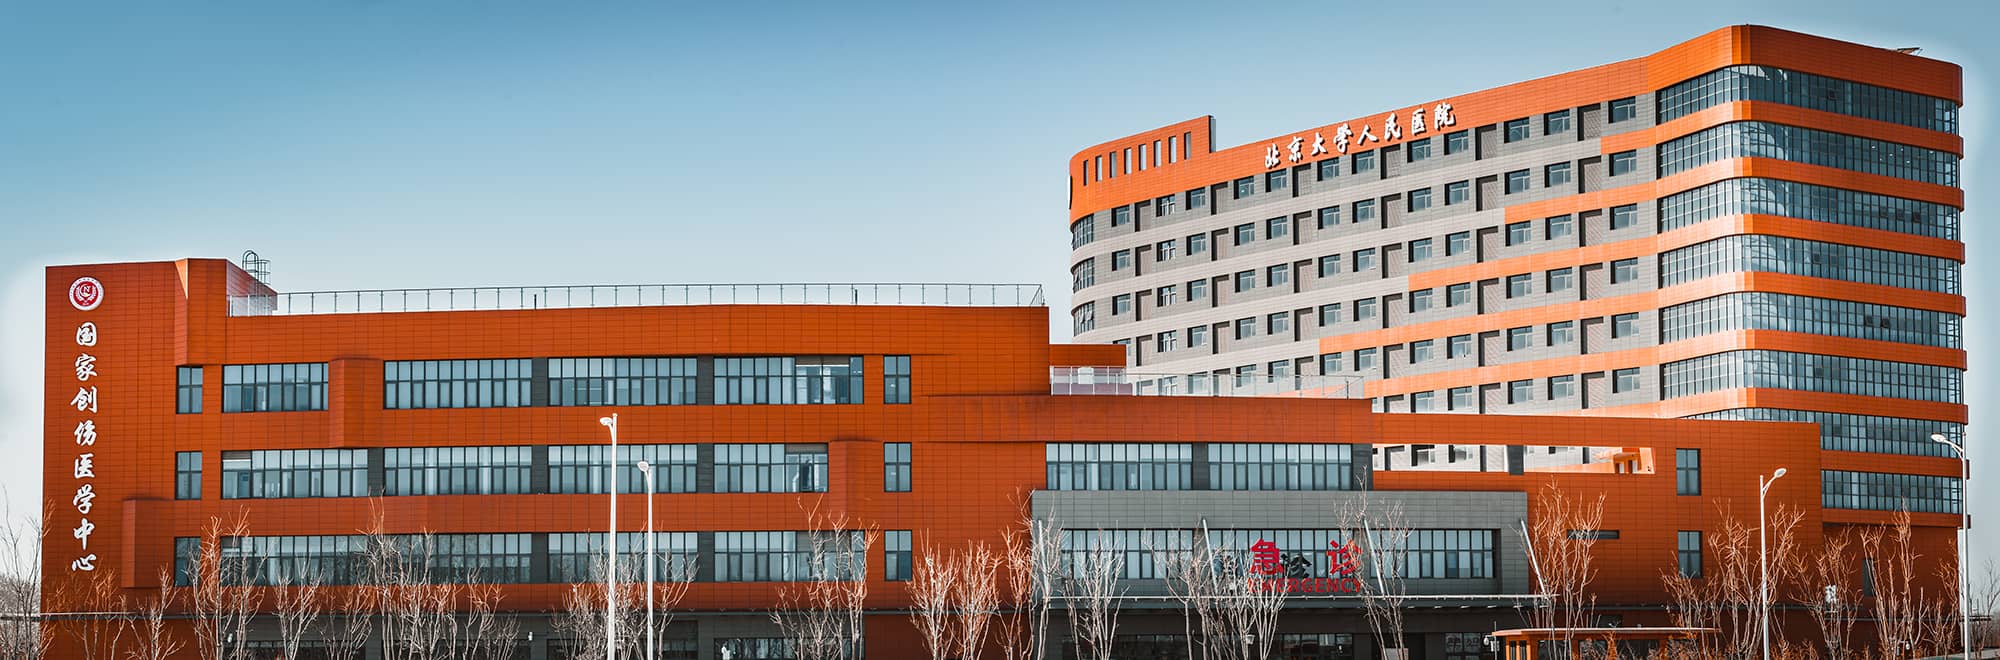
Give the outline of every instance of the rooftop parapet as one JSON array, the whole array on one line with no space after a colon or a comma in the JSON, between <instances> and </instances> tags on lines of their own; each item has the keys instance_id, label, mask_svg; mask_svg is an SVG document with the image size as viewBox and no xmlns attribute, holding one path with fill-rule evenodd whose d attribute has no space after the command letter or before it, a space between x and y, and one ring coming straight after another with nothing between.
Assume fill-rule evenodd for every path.
<instances>
[{"instance_id":1,"label":"rooftop parapet","mask_svg":"<svg viewBox=\"0 0 2000 660\"><path fill-rule=\"evenodd\" d=\"M782 283L774 284L668 284L436 288L303 292L230 296L229 316L252 316L451 311L562 309L713 305L846 305L992 307L1046 307L1041 285L1028 284L896 283Z\"/></svg>"}]
</instances>

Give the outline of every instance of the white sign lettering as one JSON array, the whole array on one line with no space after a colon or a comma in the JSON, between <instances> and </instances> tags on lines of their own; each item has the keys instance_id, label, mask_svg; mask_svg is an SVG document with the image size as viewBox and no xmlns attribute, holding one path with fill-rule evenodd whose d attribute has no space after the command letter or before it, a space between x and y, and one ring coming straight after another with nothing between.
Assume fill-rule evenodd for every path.
<instances>
[{"instance_id":1,"label":"white sign lettering","mask_svg":"<svg viewBox=\"0 0 2000 660\"><path fill-rule=\"evenodd\" d=\"M74 369L78 382L87 381L97 375L95 368L96 361L95 357L85 353L78 356L74 362Z\"/></svg>"},{"instance_id":2,"label":"white sign lettering","mask_svg":"<svg viewBox=\"0 0 2000 660\"><path fill-rule=\"evenodd\" d=\"M1414 136L1456 125L1452 103L1442 101L1427 109L1421 106L1408 110L1406 121L1400 110L1386 113L1381 124L1382 132L1378 138L1372 123L1361 123L1358 133L1347 122L1334 127L1332 138L1332 153L1347 154L1350 146L1364 146L1370 143L1395 141ZM1327 137L1315 130L1308 151L1303 135L1294 135L1284 140L1271 142L1266 148L1264 161L1267 169L1276 167L1286 162L1297 163L1304 159L1329 153Z\"/></svg>"},{"instance_id":3,"label":"white sign lettering","mask_svg":"<svg viewBox=\"0 0 2000 660\"><path fill-rule=\"evenodd\" d=\"M70 501L79 515L78 522L72 529L72 537L78 541L82 555L69 563L72 572L95 572L98 559L96 553L88 553L90 538L97 526L87 517L93 510L97 494L93 483L85 482L77 485ZM85 277L77 280L71 285L68 296L73 307L80 311L89 312L101 303L104 293L103 285L93 278ZM81 385L68 403L78 412L93 415L99 411L99 389L94 385ZM82 351L73 361L73 373L79 383L88 383L100 375L98 357ZM94 448L98 441L98 430L93 418L87 417L77 422L73 434L77 446ZM95 451L80 452L73 460L72 469L73 478L80 481L95 479ZM82 322L74 331L74 340L77 346L87 348L96 347L99 339L98 327L92 322Z\"/></svg>"}]
</instances>

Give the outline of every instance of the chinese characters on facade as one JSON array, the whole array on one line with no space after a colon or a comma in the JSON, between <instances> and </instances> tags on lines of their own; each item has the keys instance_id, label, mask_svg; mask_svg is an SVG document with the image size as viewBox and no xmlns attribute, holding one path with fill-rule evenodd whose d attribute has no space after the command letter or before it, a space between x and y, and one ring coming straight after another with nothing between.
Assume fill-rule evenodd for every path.
<instances>
[{"instance_id":1,"label":"chinese characters on facade","mask_svg":"<svg viewBox=\"0 0 2000 660\"><path fill-rule=\"evenodd\" d=\"M1423 134L1428 130L1438 130L1457 125L1453 107L1449 102L1440 102L1429 108L1428 118L1424 106L1407 111L1407 122L1399 121L1399 113L1391 112L1381 121L1382 133L1378 138L1371 123L1362 123L1358 132L1351 128L1349 123L1343 123L1335 128L1332 138L1333 153L1346 154L1351 146L1359 147L1376 142L1403 139L1406 127L1410 137ZM1286 162L1297 163L1307 158L1328 154L1327 138L1320 132L1314 131L1308 151L1305 138L1295 135L1286 143L1282 152L1279 142L1270 143L1265 154L1265 165L1268 170Z\"/></svg>"},{"instance_id":2,"label":"chinese characters on facade","mask_svg":"<svg viewBox=\"0 0 2000 660\"><path fill-rule=\"evenodd\" d=\"M1282 591L1290 593L1323 593L1334 594L1358 592L1359 549L1357 545L1336 540L1329 541L1330 549L1325 552L1329 559L1329 568L1326 577L1310 577L1310 563L1302 556L1295 556L1288 562L1279 546L1270 540L1261 539L1250 546L1250 578L1253 588L1265 591ZM1302 569L1295 572L1289 564L1296 564Z\"/></svg>"},{"instance_id":3,"label":"chinese characters on facade","mask_svg":"<svg viewBox=\"0 0 2000 660\"><path fill-rule=\"evenodd\" d=\"M73 338L78 352L71 365L77 388L67 404L78 414L72 437L78 450L72 461L72 477L75 489L69 502L78 515L77 522L70 530L70 535L78 544L76 558L69 565L72 571L88 572L96 570L97 556L90 548L91 538L97 527L90 518L97 495L94 489L97 464L98 427L95 420L101 404L99 391L94 381L99 375L100 362L95 354L100 338L95 322L85 321L76 327ZM96 308L103 295L102 285L92 278L81 278L70 287L70 303L79 311L88 312Z\"/></svg>"}]
</instances>

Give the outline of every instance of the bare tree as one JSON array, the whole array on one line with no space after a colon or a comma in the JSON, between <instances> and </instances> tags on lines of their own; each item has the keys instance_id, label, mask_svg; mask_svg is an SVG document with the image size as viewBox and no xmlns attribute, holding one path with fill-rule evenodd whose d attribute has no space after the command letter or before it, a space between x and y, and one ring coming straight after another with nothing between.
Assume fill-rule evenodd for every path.
<instances>
[{"instance_id":1,"label":"bare tree","mask_svg":"<svg viewBox=\"0 0 2000 660\"><path fill-rule=\"evenodd\" d=\"M135 649L128 654L133 660L167 660L180 652L185 644L167 629L167 614L174 609L175 592L172 572L163 570L159 575L159 588L154 599L145 603L139 608L137 621L135 625Z\"/></svg>"},{"instance_id":2,"label":"bare tree","mask_svg":"<svg viewBox=\"0 0 2000 660\"><path fill-rule=\"evenodd\" d=\"M1595 595L1588 588L1596 574L1593 549L1602 523L1604 496L1601 492L1594 501L1587 502L1566 496L1556 484L1550 483L1538 496L1538 513L1527 527L1527 542L1534 567L1537 593L1543 597L1535 600L1533 622L1537 628L1579 628L1589 626L1594 617ZM1565 635L1565 644L1574 640Z\"/></svg>"},{"instance_id":3,"label":"bare tree","mask_svg":"<svg viewBox=\"0 0 2000 660\"><path fill-rule=\"evenodd\" d=\"M328 613L323 626L323 637L326 641L329 660L358 660L370 635L377 606L374 589L367 586L355 586L346 589L340 610ZM367 575L364 553L362 566L353 567L357 574Z\"/></svg>"},{"instance_id":4,"label":"bare tree","mask_svg":"<svg viewBox=\"0 0 2000 660\"><path fill-rule=\"evenodd\" d=\"M968 542L966 550L953 564L957 576L951 598L956 612L954 639L957 643L956 659L961 660L977 660L985 644L989 629L998 613L999 598L996 574L1001 559L984 542Z\"/></svg>"},{"instance_id":5,"label":"bare tree","mask_svg":"<svg viewBox=\"0 0 2000 660\"><path fill-rule=\"evenodd\" d=\"M269 590L274 602L273 614L278 627L279 642L285 658L297 658L305 640L318 626L324 607L320 599L321 579L318 575L274 576L273 585Z\"/></svg>"},{"instance_id":6,"label":"bare tree","mask_svg":"<svg viewBox=\"0 0 2000 660\"><path fill-rule=\"evenodd\" d=\"M875 528L858 528L843 515L821 515L816 505L808 517L814 529L801 535L807 546L807 575L780 590L777 607L771 612L771 619L793 643L796 656L801 660L841 660L860 657L863 651L863 609L868 589L865 568L869 551L880 536Z\"/></svg>"},{"instance_id":7,"label":"bare tree","mask_svg":"<svg viewBox=\"0 0 2000 660\"><path fill-rule=\"evenodd\" d=\"M1204 529L1188 550L1156 552L1156 563L1163 567L1170 597L1181 604L1188 641L1188 656L1222 660L1248 660L1269 657L1273 646L1278 618L1290 596L1289 578L1305 578L1309 575L1276 574L1268 576L1259 574L1255 563L1247 560L1240 549L1218 547ZM1195 640L1201 643L1201 655L1196 656Z\"/></svg>"},{"instance_id":8,"label":"bare tree","mask_svg":"<svg viewBox=\"0 0 2000 660\"><path fill-rule=\"evenodd\" d=\"M1807 560L1799 574L1805 583L1800 591L1800 604L1809 611L1818 626L1828 659L1837 660L1846 657L1852 628L1860 612L1861 595L1851 569L1850 538L1846 533L1828 533L1817 552L1799 554Z\"/></svg>"},{"instance_id":9,"label":"bare tree","mask_svg":"<svg viewBox=\"0 0 2000 660\"><path fill-rule=\"evenodd\" d=\"M1059 537L1049 522L1024 516L1020 526L1007 530L1004 536L1000 570L1007 587L1002 601L1008 609L997 618L995 628L1000 640L1003 658L1010 660L1040 660L1047 651L1048 618L1055 585L1054 573L1060 565Z\"/></svg>"},{"instance_id":10,"label":"bare tree","mask_svg":"<svg viewBox=\"0 0 2000 660\"><path fill-rule=\"evenodd\" d=\"M216 516L210 518L198 543L190 599L199 656L207 660L247 660L247 627L260 602L260 594L254 586L257 564L253 559L231 551L248 533L247 515L239 510L235 515L227 518Z\"/></svg>"},{"instance_id":11,"label":"bare tree","mask_svg":"<svg viewBox=\"0 0 2000 660\"><path fill-rule=\"evenodd\" d=\"M65 581L54 596L63 611L71 613L62 617L60 627L84 654L85 658L118 658L126 635L131 632L131 620L127 611L129 603L119 586L115 575L107 571L100 571L80 578Z\"/></svg>"},{"instance_id":12,"label":"bare tree","mask_svg":"<svg viewBox=\"0 0 2000 660\"><path fill-rule=\"evenodd\" d=\"M30 660L38 660L46 656L52 637L49 627L39 624L35 618L41 611L43 591L42 572L42 547L46 532L45 521L49 519L52 506L46 504L39 512L16 516L11 506L0 504L0 612L8 617L0 620L0 656ZM4 490L0 490L0 498L5 498Z\"/></svg>"},{"instance_id":13,"label":"bare tree","mask_svg":"<svg viewBox=\"0 0 2000 660\"><path fill-rule=\"evenodd\" d=\"M1864 576L1874 594L1873 606L1880 656L1886 659L1912 657L1919 653L1923 642L1922 611L1924 600L1915 583L1915 567L1917 554L1912 546L1912 534L1909 512L1905 509L1896 512L1889 528L1874 527L1866 529L1860 534L1863 553L1873 561L1872 575Z\"/></svg>"},{"instance_id":14,"label":"bare tree","mask_svg":"<svg viewBox=\"0 0 2000 660\"><path fill-rule=\"evenodd\" d=\"M1678 626L1719 628L1721 634L1715 638L1699 637L1694 640L1702 657L1751 658L1761 651L1759 618L1763 615L1757 531L1723 510L1721 529L1704 535L1705 553L1700 576L1684 576L1677 570L1666 571L1662 578ZM1777 603L1786 584L1796 584L1794 568L1801 566L1795 532L1804 514L1800 509L1780 505L1767 519L1766 546L1773 603ZM1774 623L1773 637L1783 639L1782 626Z\"/></svg>"},{"instance_id":15,"label":"bare tree","mask_svg":"<svg viewBox=\"0 0 2000 660\"><path fill-rule=\"evenodd\" d=\"M1407 598L1407 584L1403 573L1408 565L1413 533L1408 527L1400 508L1393 505L1379 512L1366 498L1345 514L1343 527L1356 535L1353 541L1359 550L1364 575L1356 581L1371 630L1384 650L1383 658L1389 658L1391 649L1399 659L1404 652L1404 604Z\"/></svg>"},{"instance_id":16,"label":"bare tree","mask_svg":"<svg viewBox=\"0 0 2000 660\"><path fill-rule=\"evenodd\" d=\"M906 585L912 602L911 620L932 660L945 660L957 646L952 636L951 613L953 594L958 576L952 561L936 548L927 544L915 560L910 581Z\"/></svg>"},{"instance_id":17,"label":"bare tree","mask_svg":"<svg viewBox=\"0 0 2000 660\"><path fill-rule=\"evenodd\" d=\"M1969 589L1971 606L1975 616L1972 635L1977 649L1991 648L1996 645L1996 639L2000 639L2000 626L1996 626L1994 618L2000 611L2000 566L1995 559L1988 558L1977 573Z\"/></svg>"},{"instance_id":18,"label":"bare tree","mask_svg":"<svg viewBox=\"0 0 2000 660\"><path fill-rule=\"evenodd\" d=\"M1078 657L1096 660L1112 660L1116 638L1117 622L1124 593L1123 577L1124 565L1122 553L1109 546L1108 535L1101 529L1089 535L1086 548L1072 548L1070 561L1065 562L1062 591L1070 624L1070 633L1075 644Z\"/></svg>"}]
</instances>

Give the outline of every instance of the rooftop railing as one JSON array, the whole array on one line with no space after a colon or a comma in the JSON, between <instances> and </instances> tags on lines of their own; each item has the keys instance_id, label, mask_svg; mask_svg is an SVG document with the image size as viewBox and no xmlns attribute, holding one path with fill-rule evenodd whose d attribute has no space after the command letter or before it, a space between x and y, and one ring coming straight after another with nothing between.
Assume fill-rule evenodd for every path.
<instances>
[{"instance_id":1,"label":"rooftop railing","mask_svg":"<svg viewBox=\"0 0 2000 660\"><path fill-rule=\"evenodd\" d=\"M848 305L1036 307L1046 306L1041 285L1027 284L871 283L819 284L792 283L788 284L701 284L443 288L305 292L229 297L229 315L244 316L487 310L515 310L714 305Z\"/></svg>"},{"instance_id":2,"label":"rooftop railing","mask_svg":"<svg viewBox=\"0 0 2000 660\"><path fill-rule=\"evenodd\" d=\"M1362 380L1357 377L1270 375L1266 374L1176 374L1131 372L1117 367L1053 367L1051 371L1051 395L1122 395L1145 396L1242 397L1279 397L1349 399L1363 397Z\"/></svg>"}]
</instances>

